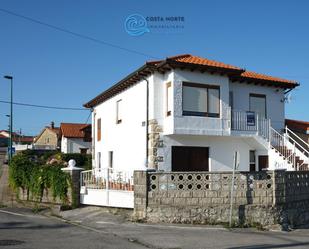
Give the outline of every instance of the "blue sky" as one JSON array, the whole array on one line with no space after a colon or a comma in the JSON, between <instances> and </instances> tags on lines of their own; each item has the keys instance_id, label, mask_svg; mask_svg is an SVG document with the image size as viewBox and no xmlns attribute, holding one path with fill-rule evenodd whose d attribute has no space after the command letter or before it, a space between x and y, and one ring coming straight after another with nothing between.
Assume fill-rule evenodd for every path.
<instances>
[{"instance_id":1,"label":"blue sky","mask_svg":"<svg viewBox=\"0 0 309 249\"><path fill-rule=\"evenodd\" d=\"M187 1L119 1L103 1L53 0L37 1L0 0L0 7L44 22L86 35L123 47L162 58L178 54L189 53L228 63L263 73L295 80L301 83L300 87L292 92L292 102L286 105L286 117L309 121L308 105L309 81L309 32L308 1ZM80 107L86 102L152 58L99 44L48 28L7 14L0 11L0 100L9 100L9 83L1 77L5 74L12 74L14 78L14 98L15 102L55 106ZM24 133L34 135L53 120L58 126L60 122L86 122L89 111L69 111L51 110L14 106L14 131L21 128ZM151 32L138 37L129 36L124 29L125 18L134 13L138 13L144 16L181 16L185 17L184 28L176 32ZM9 105L0 103L0 129L6 129L8 124Z\"/></svg>"}]
</instances>

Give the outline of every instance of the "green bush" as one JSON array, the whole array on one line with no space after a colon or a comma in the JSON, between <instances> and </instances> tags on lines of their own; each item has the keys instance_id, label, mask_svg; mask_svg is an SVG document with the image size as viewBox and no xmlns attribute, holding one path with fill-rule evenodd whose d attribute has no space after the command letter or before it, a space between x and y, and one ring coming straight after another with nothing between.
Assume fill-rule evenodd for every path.
<instances>
[{"instance_id":1,"label":"green bush","mask_svg":"<svg viewBox=\"0 0 309 249\"><path fill-rule=\"evenodd\" d=\"M18 194L20 188L27 191L28 199L30 195L32 200L38 201L42 201L43 194L44 190L52 191L52 195L54 200L58 197L63 204L67 204L68 200L67 193L68 195L68 190L71 184L71 180L69 175L60 169L64 166L61 164L52 164L48 165L44 164L40 164L37 160L33 159L33 154L30 155L26 153L22 153L13 157L10 163L9 168L9 184L16 192Z\"/></svg>"}]
</instances>

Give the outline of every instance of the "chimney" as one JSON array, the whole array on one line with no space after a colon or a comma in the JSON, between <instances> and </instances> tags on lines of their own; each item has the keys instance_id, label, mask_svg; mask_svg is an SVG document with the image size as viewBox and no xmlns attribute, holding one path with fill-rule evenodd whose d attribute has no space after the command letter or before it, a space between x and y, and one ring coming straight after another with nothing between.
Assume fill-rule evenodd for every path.
<instances>
[{"instance_id":1,"label":"chimney","mask_svg":"<svg viewBox=\"0 0 309 249\"><path fill-rule=\"evenodd\" d=\"M54 122L52 121L50 126L53 130L54 128Z\"/></svg>"}]
</instances>

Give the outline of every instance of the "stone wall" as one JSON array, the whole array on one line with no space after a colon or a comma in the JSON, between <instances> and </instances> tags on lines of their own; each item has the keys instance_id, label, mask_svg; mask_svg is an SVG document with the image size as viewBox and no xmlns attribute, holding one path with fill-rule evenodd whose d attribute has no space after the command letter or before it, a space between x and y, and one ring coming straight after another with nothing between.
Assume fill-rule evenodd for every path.
<instances>
[{"instance_id":1,"label":"stone wall","mask_svg":"<svg viewBox=\"0 0 309 249\"><path fill-rule=\"evenodd\" d=\"M62 203L62 202L59 197L55 198L54 198L52 194L52 190L48 189L44 189L42 197L40 200L35 199L27 190L24 190L20 189L19 191L18 198L23 201L28 201L40 203L45 204L66 205L70 206L73 208L79 207L80 203L80 175L81 169L78 170L66 170L66 174L70 174L71 182L71 183L68 190L67 196L68 198L67 203Z\"/></svg>"},{"instance_id":2,"label":"stone wall","mask_svg":"<svg viewBox=\"0 0 309 249\"><path fill-rule=\"evenodd\" d=\"M205 172L199 173L194 172L190 173L172 172L168 173L156 172L147 172L137 171L134 176L135 184L135 217L138 219L145 219L149 221L158 222L202 223L203 224L228 222L231 196L231 187L232 173L228 172L218 173ZM244 225L251 225L257 223L262 225L285 224L296 225L301 224L309 220L309 198L309 173L301 172L268 171L266 172L239 172L235 174L235 181L233 199L233 222ZM303 215L298 215L298 211Z\"/></svg>"},{"instance_id":3,"label":"stone wall","mask_svg":"<svg viewBox=\"0 0 309 249\"><path fill-rule=\"evenodd\" d=\"M158 169L158 158L157 153L159 146L160 137L160 133L162 133L162 128L154 118L153 120L149 120L149 124L148 141L148 167L151 169Z\"/></svg>"}]
</instances>

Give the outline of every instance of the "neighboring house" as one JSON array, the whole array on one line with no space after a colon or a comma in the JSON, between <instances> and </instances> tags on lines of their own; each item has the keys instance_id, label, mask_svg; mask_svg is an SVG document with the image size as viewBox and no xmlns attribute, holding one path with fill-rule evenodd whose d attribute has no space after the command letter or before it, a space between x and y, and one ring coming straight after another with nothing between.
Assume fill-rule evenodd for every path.
<instances>
[{"instance_id":1,"label":"neighboring house","mask_svg":"<svg viewBox=\"0 0 309 249\"><path fill-rule=\"evenodd\" d=\"M45 127L37 137L35 138L34 143L34 149L38 149L55 150L60 148L60 129L59 127L55 127L54 122L51 122L51 124L49 127Z\"/></svg>"},{"instance_id":2,"label":"neighboring house","mask_svg":"<svg viewBox=\"0 0 309 249\"><path fill-rule=\"evenodd\" d=\"M286 125L289 129L295 133L294 137L298 136L301 141L300 141L303 145L303 140L307 145L309 142L309 122L305 121L296 120L286 119L285 121ZM307 147L308 151L309 151L309 150Z\"/></svg>"},{"instance_id":3,"label":"neighboring house","mask_svg":"<svg viewBox=\"0 0 309 249\"><path fill-rule=\"evenodd\" d=\"M297 82L248 71L238 67L192 55L186 54L147 63L84 105L92 110L93 167L98 170L105 168L112 168L116 170L130 171L146 168L167 171L231 171L233 167L233 159L236 151L240 153L238 171L255 171L269 169L283 169L292 170L307 169L309 157L297 149L292 151L293 139L284 133L285 121L285 94L299 85Z\"/></svg>"},{"instance_id":4,"label":"neighboring house","mask_svg":"<svg viewBox=\"0 0 309 249\"><path fill-rule=\"evenodd\" d=\"M9 141L8 137L7 137L4 135L0 134L0 147L7 147L9 143Z\"/></svg>"},{"instance_id":5,"label":"neighboring house","mask_svg":"<svg viewBox=\"0 0 309 249\"><path fill-rule=\"evenodd\" d=\"M32 149L33 142L35 137L33 136L29 136L23 135L20 133L13 132L12 135L13 144L12 144L16 151L19 151L28 149ZM1 130L0 133L0 146L8 146L9 144L10 132L5 130Z\"/></svg>"},{"instance_id":6,"label":"neighboring house","mask_svg":"<svg viewBox=\"0 0 309 249\"><path fill-rule=\"evenodd\" d=\"M60 127L61 147L61 152L66 153L80 153L84 154L91 153L91 126L90 124L68 123L61 123Z\"/></svg>"}]
</instances>

